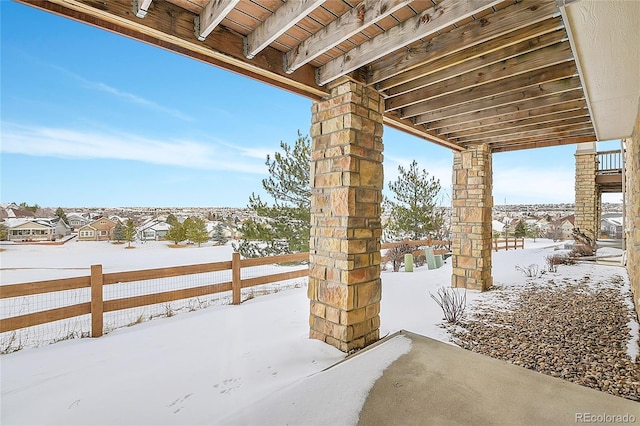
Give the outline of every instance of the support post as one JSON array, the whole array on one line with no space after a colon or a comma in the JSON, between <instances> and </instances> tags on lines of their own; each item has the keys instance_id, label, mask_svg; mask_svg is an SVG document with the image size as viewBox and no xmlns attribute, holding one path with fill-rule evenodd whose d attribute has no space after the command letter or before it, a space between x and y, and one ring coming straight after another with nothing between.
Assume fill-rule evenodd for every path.
<instances>
[{"instance_id":1,"label":"support post","mask_svg":"<svg viewBox=\"0 0 640 426\"><path fill-rule=\"evenodd\" d=\"M102 265L91 265L91 318L92 328L91 337L100 337L103 333L103 276Z\"/></svg>"},{"instance_id":2,"label":"support post","mask_svg":"<svg viewBox=\"0 0 640 426\"><path fill-rule=\"evenodd\" d=\"M241 263L240 254L235 251L232 255L232 305L239 305L241 302Z\"/></svg>"},{"instance_id":3,"label":"support post","mask_svg":"<svg viewBox=\"0 0 640 426\"><path fill-rule=\"evenodd\" d=\"M452 251L452 287L465 288L484 291L490 288L492 284L491 270L492 266L492 209L493 205L492 188L492 160L490 147L486 144L480 144L454 154L453 173L452 180L453 184ZM508 237L505 237L505 244L508 250Z\"/></svg>"},{"instance_id":4,"label":"support post","mask_svg":"<svg viewBox=\"0 0 640 426\"><path fill-rule=\"evenodd\" d=\"M313 140L311 172L310 176L312 188L311 207L310 265L308 295L310 302L310 338L319 339L345 352L363 348L379 339L381 287L380 270L381 207L383 179L382 156L382 142L384 101L376 91L342 78L330 87L330 96L313 104L311 134Z\"/></svg>"},{"instance_id":5,"label":"support post","mask_svg":"<svg viewBox=\"0 0 640 426\"><path fill-rule=\"evenodd\" d=\"M575 174L575 219L574 226L580 230L580 231L594 240L598 237L600 226L598 221L599 197L599 193L596 182L597 164L596 142L578 144L575 156L576 167Z\"/></svg>"}]
</instances>

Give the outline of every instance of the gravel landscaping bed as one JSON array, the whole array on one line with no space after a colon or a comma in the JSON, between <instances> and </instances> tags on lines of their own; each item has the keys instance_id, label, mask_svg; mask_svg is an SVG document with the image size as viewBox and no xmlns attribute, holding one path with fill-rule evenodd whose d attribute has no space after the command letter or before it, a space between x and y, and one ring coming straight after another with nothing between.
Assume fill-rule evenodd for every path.
<instances>
[{"instance_id":1,"label":"gravel landscaping bed","mask_svg":"<svg viewBox=\"0 0 640 426\"><path fill-rule=\"evenodd\" d=\"M640 401L640 364L631 359L634 350L629 349L631 334L628 324L636 315L629 303L630 293L621 276L614 275L607 279L592 280L587 273L581 278L543 277L528 281L526 286L505 286L489 291L486 298L478 299L465 319L455 325L448 326L455 343L464 348L515 364L520 366L632 400Z\"/></svg>"}]
</instances>

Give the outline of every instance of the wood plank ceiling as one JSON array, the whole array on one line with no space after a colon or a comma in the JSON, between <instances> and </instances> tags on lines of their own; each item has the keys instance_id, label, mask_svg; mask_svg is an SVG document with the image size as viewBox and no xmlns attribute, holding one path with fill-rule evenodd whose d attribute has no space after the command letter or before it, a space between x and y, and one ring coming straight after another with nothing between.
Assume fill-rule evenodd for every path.
<instances>
[{"instance_id":1,"label":"wood plank ceiling","mask_svg":"<svg viewBox=\"0 0 640 426\"><path fill-rule=\"evenodd\" d=\"M455 150L487 142L495 152L592 141L596 138L580 78L557 2L549 0L302 0L69 0L17 0L23 3L100 27L216 65L315 99L327 93L327 85L340 78L350 78L375 88L385 97L386 124Z\"/></svg>"}]
</instances>

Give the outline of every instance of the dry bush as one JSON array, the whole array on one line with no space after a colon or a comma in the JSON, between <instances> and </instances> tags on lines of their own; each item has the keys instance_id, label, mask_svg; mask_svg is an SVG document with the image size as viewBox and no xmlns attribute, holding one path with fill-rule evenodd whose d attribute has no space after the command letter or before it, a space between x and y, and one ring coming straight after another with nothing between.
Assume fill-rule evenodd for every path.
<instances>
[{"instance_id":1,"label":"dry bush","mask_svg":"<svg viewBox=\"0 0 640 426\"><path fill-rule=\"evenodd\" d=\"M383 262L391 262L393 266L393 271L398 272L401 266L404 261L405 254L412 254L417 248L417 246L403 242L387 250L383 258ZM414 263L416 266L420 266L415 260L414 258Z\"/></svg>"},{"instance_id":2,"label":"dry bush","mask_svg":"<svg viewBox=\"0 0 640 426\"><path fill-rule=\"evenodd\" d=\"M536 264L530 264L529 266L525 267L521 267L518 265L515 266L515 269L521 272L527 277L535 278L540 276L544 274L545 273L544 269L542 269Z\"/></svg>"},{"instance_id":3,"label":"dry bush","mask_svg":"<svg viewBox=\"0 0 640 426\"><path fill-rule=\"evenodd\" d=\"M547 268L547 272L557 272L557 265L571 265L575 264L575 260L570 257L569 255L565 254L552 254L554 255L549 255L545 257Z\"/></svg>"},{"instance_id":4,"label":"dry bush","mask_svg":"<svg viewBox=\"0 0 640 426\"><path fill-rule=\"evenodd\" d=\"M569 257L573 258L586 257L592 256L595 255L595 251L592 247L584 245L574 245L573 248L569 254Z\"/></svg>"},{"instance_id":5,"label":"dry bush","mask_svg":"<svg viewBox=\"0 0 640 426\"><path fill-rule=\"evenodd\" d=\"M437 290L437 296L429 293L432 299L443 309L444 319L451 324L455 324L463 318L466 307L466 289L462 294L454 289L450 288L442 287Z\"/></svg>"}]
</instances>

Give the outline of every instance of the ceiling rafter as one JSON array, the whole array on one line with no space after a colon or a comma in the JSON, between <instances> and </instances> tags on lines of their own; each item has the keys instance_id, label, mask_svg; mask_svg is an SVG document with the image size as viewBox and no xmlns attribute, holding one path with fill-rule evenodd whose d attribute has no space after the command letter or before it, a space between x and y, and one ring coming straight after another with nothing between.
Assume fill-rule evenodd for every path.
<instances>
[{"instance_id":1,"label":"ceiling rafter","mask_svg":"<svg viewBox=\"0 0 640 426\"><path fill-rule=\"evenodd\" d=\"M456 105L435 109L431 111L420 114L413 119L416 124L423 124L438 120L453 120L464 119L458 117L470 114L476 114L482 117L491 116L495 113L500 114L504 108L512 108L511 111L517 111L522 102L534 101L538 99L565 92L571 92L575 93L575 98L584 98L578 77L572 77L548 82L501 94L484 99L474 100L461 105ZM479 115L487 113L491 115Z\"/></svg>"},{"instance_id":2,"label":"ceiling rafter","mask_svg":"<svg viewBox=\"0 0 640 426\"><path fill-rule=\"evenodd\" d=\"M361 67L381 57L449 26L474 14L500 3L503 0L483 0L467 1L445 0L437 5L391 28L379 35L349 51L340 57L329 62L318 69L318 84L323 85L337 78Z\"/></svg>"},{"instance_id":3,"label":"ceiling rafter","mask_svg":"<svg viewBox=\"0 0 640 426\"><path fill-rule=\"evenodd\" d=\"M411 3L414 0L366 0L349 11L286 53L284 59L285 72L290 73L321 55L363 30Z\"/></svg>"},{"instance_id":4,"label":"ceiling rafter","mask_svg":"<svg viewBox=\"0 0 640 426\"><path fill-rule=\"evenodd\" d=\"M565 34L559 18L552 18L532 26L525 27L477 45L443 56L445 52L441 50L436 50L431 52L435 58L421 65L376 83L376 88L390 94L402 94L402 89L395 91L399 85L408 85L426 76L439 72L463 62L481 58L482 56L501 51L515 45L522 45L526 43L536 43L538 39L550 33L561 31ZM439 43L436 39L433 43Z\"/></svg>"},{"instance_id":5,"label":"ceiling rafter","mask_svg":"<svg viewBox=\"0 0 640 426\"><path fill-rule=\"evenodd\" d=\"M400 110L400 116L404 118L417 116L427 112L458 104L462 104L484 98L488 98L530 86L540 85L542 83L557 80L576 75L577 70L574 62L564 62L550 67L539 69L515 76L516 77L507 78L467 89L449 96L436 98L428 101L418 103L407 107Z\"/></svg>"},{"instance_id":6,"label":"ceiling rafter","mask_svg":"<svg viewBox=\"0 0 640 426\"><path fill-rule=\"evenodd\" d=\"M138 18L143 18L145 17L152 2L152 0L133 0L133 9L135 13Z\"/></svg>"},{"instance_id":7,"label":"ceiling rafter","mask_svg":"<svg viewBox=\"0 0 640 426\"><path fill-rule=\"evenodd\" d=\"M468 59L459 60L447 67L434 71L430 71L427 67L423 67L424 75L413 80L391 88L384 92L386 96L391 97L405 94L420 88L428 86L471 71L478 70L485 68L489 65L495 64L510 59L514 59L524 54L538 50L566 40L566 34L564 30L559 30L549 33L489 52L478 54L478 51L483 52L481 44L478 49L472 49L469 53ZM459 53L467 53L467 50Z\"/></svg>"},{"instance_id":8,"label":"ceiling rafter","mask_svg":"<svg viewBox=\"0 0 640 426\"><path fill-rule=\"evenodd\" d=\"M535 124L547 124L574 118L579 117L585 117L589 118L589 112L585 107L568 110L562 110L562 112L555 111L544 114L537 114L531 117L507 121L501 121L494 124L490 124L456 132L438 132L438 134L455 139L464 137L468 137L476 135L487 135L493 131L500 131L513 129Z\"/></svg>"},{"instance_id":9,"label":"ceiling rafter","mask_svg":"<svg viewBox=\"0 0 640 426\"><path fill-rule=\"evenodd\" d=\"M554 146L575 144L589 142L596 142L595 135L587 135L583 136L579 136L564 138L554 138L545 140L525 141L519 143L505 144L498 144L490 146L493 153L508 152L518 150L530 149L548 147Z\"/></svg>"},{"instance_id":10,"label":"ceiling rafter","mask_svg":"<svg viewBox=\"0 0 640 426\"><path fill-rule=\"evenodd\" d=\"M210 0L204 7L201 13L195 19L195 34L199 41L204 41L207 37L234 8L238 4L240 0Z\"/></svg>"},{"instance_id":11,"label":"ceiling rafter","mask_svg":"<svg viewBox=\"0 0 640 426\"><path fill-rule=\"evenodd\" d=\"M514 133L506 135L489 137L481 139L465 141L457 141L459 144L467 146L473 144L504 142L513 142L522 139L538 140L547 138L560 136L565 137L580 135L587 133L593 133L593 128L590 122L585 124L574 124L562 126L561 125L542 129Z\"/></svg>"},{"instance_id":12,"label":"ceiling rafter","mask_svg":"<svg viewBox=\"0 0 640 426\"><path fill-rule=\"evenodd\" d=\"M446 135L458 132L472 131L494 125L504 125L513 121L523 120L550 115L560 114L566 111L574 111L586 108L586 102L579 92L575 90L574 91L566 92L519 103L485 110L473 114L474 119L469 120L470 117L462 117L458 122L452 121L448 123L434 122L429 122L429 129L435 130L438 134ZM564 95L574 95L578 100L571 100L567 102L557 102ZM485 113L486 117L477 118L481 113Z\"/></svg>"},{"instance_id":13,"label":"ceiling rafter","mask_svg":"<svg viewBox=\"0 0 640 426\"><path fill-rule=\"evenodd\" d=\"M496 130L489 131L477 134L473 134L460 136L451 135L448 137L460 143L468 143L474 141L490 139L494 137L502 137L506 138L516 134L524 134L530 132L541 131L548 132L557 129L563 129L576 125L589 124L590 119L588 113L584 113L579 116L562 120L552 120L545 122L540 122L531 124L512 127L506 127Z\"/></svg>"},{"instance_id":14,"label":"ceiling rafter","mask_svg":"<svg viewBox=\"0 0 640 426\"><path fill-rule=\"evenodd\" d=\"M479 88L489 83L513 79L518 76L526 73L564 63L571 60L573 55L569 42L556 44L495 63L486 66L471 72L464 72L463 63L458 67L453 67L449 72L451 76L449 78L407 93L386 100L384 107L388 110L398 109L422 102L429 102L429 100L457 93L466 89Z\"/></svg>"},{"instance_id":15,"label":"ceiling rafter","mask_svg":"<svg viewBox=\"0 0 640 426\"><path fill-rule=\"evenodd\" d=\"M244 46L245 56L249 59L254 58L258 53L267 47L274 41L292 27L299 21L306 17L311 11L317 8L325 2L325 0L298 0L287 2L280 7L246 37L244 41Z\"/></svg>"},{"instance_id":16,"label":"ceiling rafter","mask_svg":"<svg viewBox=\"0 0 640 426\"><path fill-rule=\"evenodd\" d=\"M374 63L368 69L367 84L373 84L410 70L425 63L480 44L523 28L540 23L552 17L557 17L555 29L562 28L562 20L558 17L559 13L554 3L549 1L542 3L532 0L524 0L519 3L474 21L424 42L419 46L404 50L399 50ZM550 22L541 25L552 25ZM523 40L515 38L515 42Z\"/></svg>"}]
</instances>

